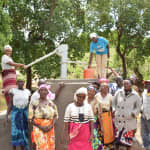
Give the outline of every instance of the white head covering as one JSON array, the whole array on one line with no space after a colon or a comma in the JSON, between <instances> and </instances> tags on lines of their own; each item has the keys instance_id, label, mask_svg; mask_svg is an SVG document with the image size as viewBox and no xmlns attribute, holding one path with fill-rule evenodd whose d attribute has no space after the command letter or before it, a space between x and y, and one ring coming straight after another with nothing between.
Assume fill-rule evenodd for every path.
<instances>
[{"instance_id":1,"label":"white head covering","mask_svg":"<svg viewBox=\"0 0 150 150\"><path fill-rule=\"evenodd\" d=\"M9 48L12 52L12 47L9 45L5 45L4 47L4 51L8 50Z\"/></svg>"},{"instance_id":2,"label":"white head covering","mask_svg":"<svg viewBox=\"0 0 150 150\"><path fill-rule=\"evenodd\" d=\"M85 94L86 95L85 98L86 100L87 94L87 88L83 87L82 87L78 89L77 89L74 95L74 100L77 101L77 94Z\"/></svg>"},{"instance_id":3,"label":"white head covering","mask_svg":"<svg viewBox=\"0 0 150 150\"><path fill-rule=\"evenodd\" d=\"M90 35L90 39L95 38L97 38L99 36L95 33L91 33Z\"/></svg>"}]
</instances>

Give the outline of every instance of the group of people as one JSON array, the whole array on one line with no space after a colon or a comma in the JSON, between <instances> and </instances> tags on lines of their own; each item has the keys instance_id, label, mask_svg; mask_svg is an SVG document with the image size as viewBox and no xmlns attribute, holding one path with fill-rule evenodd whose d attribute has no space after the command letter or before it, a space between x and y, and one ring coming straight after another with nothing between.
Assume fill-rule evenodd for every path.
<instances>
[{"instance_id":1,"label":"group of people","mask_svg":"<svg viewBox=\"0 0 150 150\"><path fill-rule=\"evenodd\" d=\"M75 102L68 105L66 109L64 118L66 139L68 143L68 150L78 150L76 149L84 150L115 150L113 149L119 150L119 145L126 146L128 150L131 148L135 134L136 128L136 117L139 113L141 109L141 101L140 97L137 92L132 89L132 81L128 79L122 81L124 87L119 87L114 96L110 92L108 79L103 78L99 80L100 88L95 83L91 85L86 88L82 87L75 92L74 97Z\"/></svg>"},{"instance_id":2,"label":"group of people","mask_svg":"<svg viewBox=\"0 0 150 150\"><path fill-rule=\"evenodd\" d=\"M149 110L150 102L150 80L144 81L145 89L141 96L133 87L133 78L129 79L123 80L121 76L116 75L116 83L110 83L106 76L107 58L109 58L109 45L107 40L101 37L98 37L96 33L91 33L90 37L92 41L90 47L90 58L88 67L90 68L91 66L93 55L93 50L96 50L96 56L97 70L99 81L91 83L88 87L82 87L76 90L73 98L74 102L69 104L66 108L64 116L64 136L68 146L68 150L119 150L119 146L125 146L129 150L131 149L137 126L137 117L140 112L142 113L141 118L141 130L143 141L143 146L146 150L150 150L150 108ZM31 138L33 145L33 149L40 150L55 150L55 136L54 127L58 117L58 112L57 107L53 101L56 99L64 84L60 84L59 88L56 90L55 94L50 91L50 86L44 80L40 80L38 84L38 90L32 94L29 90L24 88L24 79L17 79L16 74L15 67L27 68L24 64L15 63L11 57L12 50L11 46L8 45L4 47L5 55L2 56L2 74L4 93L8 107L5 119L6 124L8 121L8 116L11 112L11 143L14 150L19 146L21 150L29 150L28 138L29 132L28 121L32 127L31 134Z\"/></svg>"},{"instance_id":3,"label":"group of people","mask_svg":"<svg viewBox=\"0 0 150 150\"><path fill-rule=\"evenodd\" d=\"M40 80L38 84L38 90L36 91L31 95L31 93L28 89L24 88L24 83L25 83L23 79L18 79L17 82L17 88L11 88L9 91L9 100L7 112L5 119L5 123L9 122L8 121L8 116L11 112L11 142L13 149L14 150L16 150L16 147L19 146L21 150L29 150L29 129L28 125L29 123L32 127L31 134L31 138L33 145L33 149L40 150L54 150L55 148L55 141L54 128L56 121L58 118L58 113L57 108L53 101L57 98L61 89L64 86L62 82L54 95L50 90L50 85L47 84L44 80Z\"/></svg>"}]
</instances>

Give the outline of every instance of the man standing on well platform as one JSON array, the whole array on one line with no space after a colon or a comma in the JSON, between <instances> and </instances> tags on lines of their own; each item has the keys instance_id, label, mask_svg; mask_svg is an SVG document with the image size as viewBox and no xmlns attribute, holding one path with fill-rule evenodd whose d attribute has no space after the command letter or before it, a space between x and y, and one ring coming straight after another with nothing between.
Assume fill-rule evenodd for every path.
<instances>
[{"instance_id":1,"label":"man standing on well platform","mask_svg":"<svg viewBox=\"0 0 150 150\"><path fill-rule=\"evenodd\" d=\"M103 37L99 37L96 33L91 33L90 35L90 39L93 41L90 43L90 57L89 61L88 68L91 68L91 65L93 56L93 52L95 49L96 56L96 60L97 70L98 78L105 77L106 77L106 71L107 61L109 57L109 45L108 41L104 38Z\"/></svg>"}]
</instances>

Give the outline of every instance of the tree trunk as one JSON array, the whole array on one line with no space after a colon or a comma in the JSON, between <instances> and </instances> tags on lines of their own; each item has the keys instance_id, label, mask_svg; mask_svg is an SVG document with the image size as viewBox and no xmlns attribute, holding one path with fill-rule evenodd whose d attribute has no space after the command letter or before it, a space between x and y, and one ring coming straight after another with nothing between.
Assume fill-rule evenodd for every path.
<instances>
[{"instance_id":1,"label":"tree trunk","mask_svg":"<svg viewBox=\"0 0 150 150\"><path fill-rule=\"evenodd\" d=\"M136 75L137 79L136 84L139 88L143 90L144 88L143 80L143 76L140 72L138 68L139 67L134 67L134 72Z\"/></svg>"},{"instance_id":2,"label":"tree trunk","mask_svg":"<svg viewBox=\"0 0 150 150\"><path fill-rule=\"evenodd\" d=\"M121 41L121 40L123 29L122 28L118 28L117 32L118 30L118 43L116 49L116 51L120 57L122 62L123 78L124 79L125 79L127 74L126 63L126 57L125 59L126 50L124 50L124 53L121 52L120 47L121 43L120 45Z\"/></svg>"},{"instance_id":3,"label":"tree trunk","mask_svg":"<svg viewBox=\"0 0 150 150\"><path fill-rule=\"evenodd\" d=\"M31 67L30 67L28 68L27 68L26 72L27 70L27 81L26 88L30 90L31 92L32 88L32 77L31 79L32 75Z\"/></svg>"},{"instance_id":4,"label":"tree trunk","mask_svg":"<svg viewBox=\"0 0 150 150\"><path fill-rule=\"evenodd\" d=\"M122 62L123 74L123 79L126 79L127 74L126 61L125 56L123 54L121 57Z\"/></svg>"}]
</instances>

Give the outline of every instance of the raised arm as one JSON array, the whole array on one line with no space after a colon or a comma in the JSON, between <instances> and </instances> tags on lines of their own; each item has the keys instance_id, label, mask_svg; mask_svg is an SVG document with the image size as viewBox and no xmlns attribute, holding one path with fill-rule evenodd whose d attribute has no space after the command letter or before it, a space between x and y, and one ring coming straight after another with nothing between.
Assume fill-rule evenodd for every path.
<instances>
[{"instance_id":1,"label":"raised arm","mask_svg":"<svg viewBox=\"0 0 150 150\"><path fill-rule=\"evenodd\" d=\"M61 91L64 86L64 83L62 81L59 85L59 86L55 93L55 101L59 95Z\"/></svg>"},{"instance_id":2,"label":"raised arm","mask_svg":"<svg viewBox=\"0 0 150 150\"><path fill-rule=\"evenodd\" d=\"M105 67L110 70L111 70L111 71L116 77L120 75L110 67Z\"/></svg>"}]
</instances>

